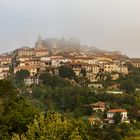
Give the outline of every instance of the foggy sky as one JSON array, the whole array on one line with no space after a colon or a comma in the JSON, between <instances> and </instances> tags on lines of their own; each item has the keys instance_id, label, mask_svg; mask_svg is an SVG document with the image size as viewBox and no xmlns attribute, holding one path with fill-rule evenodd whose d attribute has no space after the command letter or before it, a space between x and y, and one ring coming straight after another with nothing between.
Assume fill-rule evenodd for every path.
<instances>
[{"instance_id":1,"label":"foggy sky","mask_svg":"<svg viewBox=\"0 0 140 140\"><path fill-rule=\"evenodd\" d=\"M23 46L28 46L33 47L39 33L41 33L43 38L57 37L59 38L63 37L67 38L72 37L76 37L81 40L82 44L86 44L95 46L98 48L108 50L119 50L124 53L132 57L140 57L140 0L0 0L0 54L6 51L10 51L16 48Z\"/></svg>"}]
</instances>

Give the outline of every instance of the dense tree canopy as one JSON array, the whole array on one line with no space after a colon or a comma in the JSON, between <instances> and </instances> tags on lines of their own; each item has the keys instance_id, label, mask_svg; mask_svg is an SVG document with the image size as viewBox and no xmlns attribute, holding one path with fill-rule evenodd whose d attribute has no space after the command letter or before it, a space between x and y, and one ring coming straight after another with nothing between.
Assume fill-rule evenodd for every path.
<instances>
[{"instance_id":1,"label":"dense tree canopy","mask_svg":"<svg viewBox=\"0 0 140 140\"><path fill-rule=\"evenodd\" d=\"M76 75L75 74L75 73L71 67L67 66L60 66L59 69L59 76L63 78L73 79Z\"/></svg>"},{"instance_id":2,"label":"dense tree canopy","mask_svg":"<svg viewBox=\"0 0 140 140\"><path fill-rule=\"evenodd\" d=\"M17 95L17 92L15 92L15 89L10 80L0 80L0 97L4 97L5 95L5 97L9 96L13 96Z\"/></svg>"},{"instance_id":3,"label":"dense tree canopy","mask_svg":"<svg viewBox=\"0 0 140 140\"><path fill-rule=\"evenodd\" d=\"M24 98L20 97L15 97L13 98L2 100L2 102L0 106L1 113L0 114L0 139L4 139L8 140L12 134L13 133L17 133L22 134L22 133L27 131L27 125L33 120L35 116L38 112L37 109L36 109L27 103Z\"/></svg>"},{"instance_id":4,"label":"dense tree canopy","mask_svg":"<svg viewBox=\"0 0 140 140\"><path fill-rule=\"evenodd\" d=\"M133 80L125 80L121 82L121 89L127 92L128 93L133 93L134 92L136 88L135 83Z\"/></svg>"},{"instance_id":5,"label":"dense tree canopy","mask_svg":"<svg viewBox=\"0 0 140 140\"><path fill-rule=\"evenodd\" d=\"M117 124L121 122L122 115L121 117L121 115L118 111L116 114L115 112L113 119L114 119L114 123Z\"/></svg>"},{"instance_id":6,"label":"dense tree canopy","mask_svg":"<svg viewBox=\"0 0 140 140\"><path fill-rule=\"evenodd\" d=\"M60 78L60 77L55 75L51 75L48 73L44 73L40 75L40 79L42 80L44 85L54 88L55 87L63 87L69 85L69 81L67 81L64 79Z\"/></svg>"},{"instance_id":7,"label":"dense tree canopy","mask_svg":"<svg viewBox=\"0 0 140 140\"><path fill-rule=\"evenodd\" d=\"M16 74L16 79L19 81L23 81L24 79L25 78L29 76L30 76L30 72L27 70L19 70L21 71L17 71Z\"/></svg>"},{"instance_id":8,"label":"dense tree canopy","mask_svg":"<svg viewBox=\"0 0 140 140\"><path fill-rule=\"evenodd\" d=\"M101 76L100 82L106 85L105 89L94 89L86 87L88 81L84 75L80 77L76 78L74 72L70 70L70 67L62 66L58 71L62 70L61 77L48 72L44 73L40 75L40 79L42 80L43 84L27 86L23 84L20 86L16 86L17 82L15 82L8 80L0 80L0 139L5 140L11 140L11 136L13 140L48 140L52 139L65 140L121 140L131 138L135 138L139 139L140 133L139 128L140 130L140 91L134 89L139 87L140 74L140 70L131 66L129 68L131 72L127 75L122 75L119 79L113 82L121 84L121 89L127 91L122 94L109 94L105 91L112 83L110 75L102 75L103 73L100 74L98 78ZM106 116L106 112L110 109L115 109L118 108L125 108L128 112L128 117L131 123L129 124L119 122L121 118L120 114L116 114L114 117L115 123L111 124L101 123L93 125L89 124L88 117L98 117L103 123ZM105 102L106 106L106 110L103 112L99 111L95 112L90 104L97 103L98 102ZM25 73L22 71L21 77L17 74L19 76L19 80L23 81L24 77L28 76L29 72ZM70 83L74 79L77 83L74 85ZM15 87L19 87L17 91Z\"/></svg>"},{"instance_id":9,"label":"dense tree canopy","mask_svg":"<svg viewBox=\"0 0 140 140\"><path fill-rule=\"evenodd\" d=\"M87 131L88 129L86 125L85 125L83 121L79 120L78 121L74 120L69 120L65 118L64 118L59 114L50 112L50 113L47 114L47 117L44 117L42 114L39 118L35 119L33 124L29 125L27 133L20 136L21 135L17 135L19 134L13 136L12 140L37 140L35 139L42 140L73 140L75 139L80 140L84 140L89 139L89 136L87 135L88 131Z\"/></svg>"}]
</instances>

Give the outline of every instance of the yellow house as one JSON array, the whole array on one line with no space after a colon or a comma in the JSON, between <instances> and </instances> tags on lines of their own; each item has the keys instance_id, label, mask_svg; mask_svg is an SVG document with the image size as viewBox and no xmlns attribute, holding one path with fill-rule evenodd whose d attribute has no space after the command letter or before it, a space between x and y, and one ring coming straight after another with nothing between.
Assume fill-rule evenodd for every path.
<instances>
[{"instance_id":1,"label":"yellow house","mask_svg":"<svg viewBox=\"0 0 140 140\"><path fill-rule=\"evenodd\" d=\"M22 57L24 56L29 57L34 56L34 49L32 48L26 47L25 47L15 50L15 54L16 52L17 56Z\"/></svg>"}]
</instances>

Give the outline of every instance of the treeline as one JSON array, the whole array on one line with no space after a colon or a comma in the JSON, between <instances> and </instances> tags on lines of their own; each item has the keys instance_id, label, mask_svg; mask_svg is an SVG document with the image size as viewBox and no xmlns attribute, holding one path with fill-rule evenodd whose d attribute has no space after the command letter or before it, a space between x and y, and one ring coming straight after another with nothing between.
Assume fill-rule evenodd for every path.
<instances>
[{"instance_id":1,"label":"treeline","mask_svg":"<svg viewBox=\"0 0 140 140\"><path fill-rule=\"evenodd\" d=\"M133 138L140 138L133 132L135 131L140 128L140 124L131 125L123 123L122 124L114 125L107 124L102 127L95 126L91 126L90 124L83 121L79 119L79 120L72 119L68 119L57 113L52 112L48 112L46 115L46 116L41 114L39 117L34 119L33 123L28 126L28 130L27 132L20 135L21 134L15 134L12 136L12 140L119 140Z\"/></svg>"},{"instance_id":2,"label":"treeline","mask_svg":"<svg viewBox=\"0 0 140 140\"><path fill-rule=\"evenodd\" d=\"M61 140L72 140L76 139L81 140L118 140L132 138L139 138L140 134L140 112L139 114L140 106L140 91L127 92L126 88L126 93L119 95L107 94L102 90L97 93L96 90L88 88L86 85L74 84L72 79L76 79L74 74L70 68L66 69L67 73L64 72L63 67L61 67L62 72L60 76L53 75L46 72L46 73L40 75L40 79L42 80L42 84L36 85L26 86L23 81L25 77L29 75L29 73L24 71L17 73L15 77L9 77L8 80L0 80L0 139L5 140L48 140L52 139ZM93 125L89 124L88 120L83 119L83 116L87 116L92 114L93 112L92 108L85 107L85 105L98 102L99 101L106 102L107 106L105 111L102 115L103 119L107 110L115 108L125 108L128 112L128 117L130 120L130 124L121 123L111 124ZM127 77L123 77L116 82L120 83L124 81L128 84L127 80L133 80L136 87L139 84L135 82L140 78L136 78L139 74L138 69L132 69L131 67L132 71Z\"/></svg>"}]
</instances>

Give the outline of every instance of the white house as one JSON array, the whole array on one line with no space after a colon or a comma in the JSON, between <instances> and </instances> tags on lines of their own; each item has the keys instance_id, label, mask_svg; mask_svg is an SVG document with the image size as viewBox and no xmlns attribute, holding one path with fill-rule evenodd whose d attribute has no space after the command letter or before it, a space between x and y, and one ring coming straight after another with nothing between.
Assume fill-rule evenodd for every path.
<instances>
[{"instance_id":1,"label":"white house","mask_svg":"<svg viewBox=\"0 0 140 140\"><path fill-rule=\"evenodd\" d=\"M38 85L39 83L40 82L38 77L30 76L24 79L25 84L31 86L29 85L36 84Z\"/></svg>"},{"instance_id":2,"label":"white house","mask_svg":"<svg viewBox=\"0 0 140 140\"><path fill-rule=\"evenodd\" d=\"M109 122L110 123L114 123L114 122L113 118L116 113L120 113L121 117L121 121L124 122L128 122L127 110L123 109L111 109L113 110L109 110L107 113L107 118Z\"/></svg>"}]
</instances>

